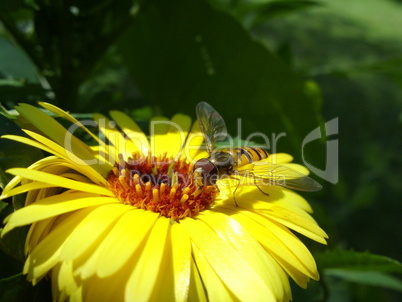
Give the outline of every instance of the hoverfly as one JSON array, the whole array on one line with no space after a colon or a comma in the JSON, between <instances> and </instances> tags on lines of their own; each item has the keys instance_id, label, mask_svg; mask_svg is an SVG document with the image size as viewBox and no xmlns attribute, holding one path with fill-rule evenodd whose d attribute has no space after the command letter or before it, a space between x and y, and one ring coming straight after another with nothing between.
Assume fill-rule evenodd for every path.
<instances>
[{"instance_id":1,"label":"hoverfly","mask_svg":"<svg viewBox=\"0 0 402 302\"><path fill-rule=\"evenodd\" d=\"M274 164L264 160L270 155L264 150L256 147L243 147L228 149L216 149L215 144L217 140L227 137L227 129L224 121L220 114L210 105L205 102L200 102L196 108L196 112L198 121L205 140L206 147L209 157L200 159L194 164L194 172L200 176L197 181L198 187L216 185L217 180L225 177L242 176L251 177L258 188L263 194L269 195L261 190L260 186L273 185L280 186L296 190L313 192L321 189L322 187L318 182L300 172L283 165ZM237 186L233 193L234 199Z\"/></svg>"}]
</instances>

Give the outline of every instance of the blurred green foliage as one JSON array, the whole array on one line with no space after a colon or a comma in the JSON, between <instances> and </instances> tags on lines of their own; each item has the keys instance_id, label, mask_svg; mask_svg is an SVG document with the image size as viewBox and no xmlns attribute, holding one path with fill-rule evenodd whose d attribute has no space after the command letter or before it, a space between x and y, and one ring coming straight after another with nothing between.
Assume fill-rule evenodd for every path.
<instances>
[{"instance_id":1,"label":"blurred green foliage","mask_svg":"<svg viewBox=\"0 0 402 302\"><path fill-rule=\"evenodd\" d=\"M401 226L402 166L401 114L402 104L402 36L402 1L382 0L273 1L267 0L177 0L89 1L0 0L0 102L9 110L18 102L48 101L74 113L106 112L111 109L125 110L143 126L151 116L159 114L171 115L179 111L193 116L197 102L205 101L213 105L224 117L231 134L240 140L257 131L268 135L286 133L279 141L276 151L292 153L300 163L302 141L310 131L322 126L324 121L339 117L339 135L329 138L339 140L339 182L334 185L321 180L325 189L320 193L306 196L315 210L315 217L330 236L328 249L306 242L315 253L323 282L312 282L307 291L295 289L294 301L399 301L401 297L400 264L377 254L401 260L402 248L399 232ZM0 144L0 176L3 183L9 179L4 170L15 162L25 166L42 156L35 151L9 145L2 140ZM20 276L0 280L0 288L21 288L21 297L40 296L48 289L46 284L33 293ZM324 169L325 143L324 139L310 143L304 154L308 162ZM14 260L8 261L5 253L16 253L3 248L0 264L1 278L19 273L20 265ZM2 116L0 133L18 133ZM3 201L0 205L2 219L11 208ZM242 118L242 132L238 133L237 118ZM6 291L3 298L16 293Z\"/></svg>"}]
</instances>

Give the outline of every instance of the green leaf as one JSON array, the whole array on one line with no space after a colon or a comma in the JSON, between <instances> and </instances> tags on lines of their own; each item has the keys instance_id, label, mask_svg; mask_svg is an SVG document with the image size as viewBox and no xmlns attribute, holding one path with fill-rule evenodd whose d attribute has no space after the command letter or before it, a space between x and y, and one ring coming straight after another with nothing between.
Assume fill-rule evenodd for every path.
<instances>
[{"instance_id":1,"label":"green leaf","mask_svg":"<svg viewBox=\"0 0 402 302\"><path fill-rule=\"evenodd\" d=\"M23 263L18 261L11 257L7 255L0 249L0 280L7 277L20 273L23 269Z\"/></svg>"},{"instance_id":2,"label":"green leaf","mask_svg":"<svg viewBox=\"0 0 402 302\"><path fill-rule=\"evenodd\" d=\"M25 226L18 228L14 229L7 234L2 237L0 236L0 249L2 252L22 264L25 260L25 252L24 252L26 237L30 226ZM0 221L2 221L16 209L15 202L6 204L6 206L1 209L0 214ZM16 197L21 199L22 206L25 199L25 194ZM1 235L2 229L0 229L0 235Z\"/></svg>"},{"instance_id":3,"label":"green leaf","mask_svg":"<svg viewBox=\"0 0 402 302\"><path fill-rule=\"evenodd\" d=\"M0 94L2 98L7 100L7 102L14 103L18 103L22 98L26 102L34 102L39 99L43 101L49 100L46 95L46 91L41 85L37 84L28 83L23 80L13 81L8 83L0 83ZM21 83L18 85L17 83Z\"/></svg>"},{"instance_id":4,"label":"green leaf","mask_svg":"<svg viewBox=\"0 0 402 302\"><path fill-rule=\"evenodd\" d=\"M340 269L328 269L323 273L327 276L334 277L342 279L346 281L368 285L381 287L395 290L402 291L402 280L390 275L379 272L364 271L360 271Z\"/></svg>"},{"instance_id":5,"label":"green leaf","mask_svg":"<svg viewBox=\"0 0 402 302\"><path fill-rule=\"evenodd\" d=\"M285 0L280 1L270 1L261 5L256 11L257 15L255 21L257 23L276 17L291 13L296 12L310 8L315 6L319 6L322 4L318 1L302 0Z\"/></svg>"},{"instance_id":6,"label":"green leaf","mask_svg":"<svg viewBox=\"0 0 402 302\"><path fill-rule=\"evenodd\" d=\"M37 285L33 287L28 281L27 283L26 276L19 274L8 278L0 279L0 301L23 301L27 302L52 301L50 291L50 286L49 281L43 280Z\"/></svg>"},{"instance_id":7,"label":"green leaf","mask_svg":"<svg viewBox=\"0 0 402 302\"><path fill-rule=\"evenodd\" d=\"M400 291L402 291L402 280L391 273L402 273L402 264L395 260L386 257L365 252L366 253L352 251L338 250L334 250L323 253L314 254L319 269L332 298L338 296L340 289L337 287L341 286L345 289L349 282L378 287ZM340 299L341 302L346 299Z\"/></svg>"},{"instance_id":8,"label":"green leaf","mask_svg":"<svg viewBox=\"0 0 402 302\"><path fill-rule=\"evenodd\" d=\"M272 148L274 135L285 132L286 136L281 138L276 151L292 152L296 156L301 155L301 142L308 133L320 125L319 113L313 103L305 93L304 81L296 75L270 51L260 43L254 40L250 35L233 17L212 8L204 1L196 0L182 0L166 1L156 0L149 3L136 14L133 24L122 36L118 44L127 65L144 95L163 109L165 114L172 115L180 111L194 116L196 104L201 101L209 102L224 117L232 137L238 136L243 139L252 132L258 131L266 134ZM241 133L235 131L238 118L242 118Z\"/></svg>"},{"instance_id":9,"label":"green leaf","mask_svg":"<svg viewBox=\"0 0 402 302\"><path fill-rule=\"evenodd\" d=\"M24 248L26 237L30 226L25 226L14 229L0 238L0 247L3 252L19 262L23 263L25 259Z\"/></svg>"},{"instance_id":10,"label":"green leaf","mask_svg":"<svg viewBox=\"0 0 402 302\"><path fill-rule=\"evenodd\" d=\"M29 57L19 48L8 39L4 37L0 37L0 62L2 62L0 66L0 72L8 78L24 79L30 83L35 84L39 87L39 79L38 72L36 68ZM2 95L3 101L6 95ZM11 2L9 1L1 1L4 2Z\"/></svg>"},{"instance_id":11,"label":"green leaf","mask_svg":"<svg viewBox=\"0 0 402 302\"><path fill-rule=\"evenodd\" d=\"M0 139L0 187L3 188L11 180L12 176L6 173L7 169L15 167L27 167L31 164L43 157L43 153L39 150L35 148L16 142L6 139ZM17 135L26 136L17 125L4 116L0 114L0 124L2 125L0 129L0 136L7 134L12 134Z\"/></svg>"},{"instance_id":12,"label":"green leaf","mask_svg":"<svg viewBox=\"0 0 402 302\"><path fill-rule=\"evenodd\" d=\"M387 273L402 273L402 264L396 260L383 256L372 254L368 252L359 252L343 250L336 250L332 251L329 251L325 253L319 253L315 255L315 259L320 270L333 269L357 270L364 271L371 271Z\"/></svg>"},{"instance_id":13,"label":"green leaf","mask_svg":"<svg viewBox=\"0 0 402 302\"><path fill-rule=\"evenodd\" d=\"M0 10L4 12L10 12L22 9L27 8L29 7L26 0L16 0L10 1L4 0L0 0Z\"/></svg>"},{"instance_id":14,"label":"green leaf","mask_svg":"<svg viewBox=\"0 0 402 302\"><path fill-rule=\"evenodd\" d=\"M9 203L3 202L5 201L0 201L0 212L6 208L8 204Z\"/></svg>"}]
</instances>

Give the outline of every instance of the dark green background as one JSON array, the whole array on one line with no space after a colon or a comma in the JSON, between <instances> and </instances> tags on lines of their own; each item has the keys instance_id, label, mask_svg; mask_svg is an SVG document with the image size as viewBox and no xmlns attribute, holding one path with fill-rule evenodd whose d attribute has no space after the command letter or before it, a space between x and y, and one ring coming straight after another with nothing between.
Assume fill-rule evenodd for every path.
<instances>
[{"instance_id":1,"label":"dark green background","mask_svg":"<svg viewBox=\"0 0 402 302\"><path fill-rule=\"evenodd\" d=\"M291 153L301 163L301 143L308 133L333 118L339 118L339 133L329 138L339 140L339 182L334 185L313 175L325 188L319 193L305 195L315 210L314 216L331 237L327 248L304 239L315 255L324 281L319 283L313 282L307 291L295 288L295 301L399 301L402 288L400 264L390 259L401 260L402 246L400 238L401 220L402 142L401 138L402 80L402 3L394 0L262 1L187 0L119 1L103 0L93 3L88 1L0 0L0 100L6 111L19 102L35 104L37 100L50 102L77 115L119 109L128 113L146 130L147 121L154 115L170 116L179 112L195 117L195 105L203 100L214 106L224 118L232 135L237 136L237 117L242 119L242 139L255 132L263 132L270 138L272 134L287 133L279 142L276 151ZM18 245L10 236L1 242L0 272L3 279L0 284L0 300L10 301L8 297L45 299L49 289L46 284L33 288L23 282L23 277L13 275L19 272L21 264L9 258L6 254L18 255ZM25 165L41 156L35 151L0 141L0 174L2 184L9 179L4 170L18 162ZM305 150L307 161L324 170L325 140L309 143ZM0 114L1 133L17 133L16 129ZM11 204L0 203L1 217L11 210ZM25 153L23 163L17 156ZM21 232L12 237L22 238Z\"/></svg>"}]
</instances>

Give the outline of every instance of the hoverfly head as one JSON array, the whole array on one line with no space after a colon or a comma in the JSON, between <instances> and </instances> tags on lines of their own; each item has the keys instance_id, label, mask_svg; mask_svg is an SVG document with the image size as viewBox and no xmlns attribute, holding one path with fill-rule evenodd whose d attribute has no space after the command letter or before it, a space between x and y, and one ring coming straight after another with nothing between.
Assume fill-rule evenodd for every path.
<instances>
[{"instance_id":1,"label":"hoverfly head","mask_svg":"<svg viewBox=\"0 0 402 302\"><path fill-rule=\"evenodd\" d=\"M194 166L194 170L193 170L196 175L196 179L197 185L201 187L204 186L216 185L216 182L218 178L218 170L216 165L208 159L204 158L197 161Z\"/></svg>"}]
</instances>

